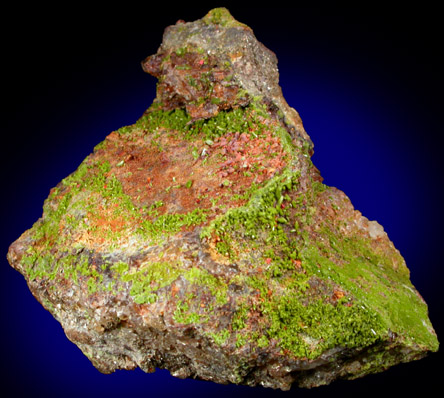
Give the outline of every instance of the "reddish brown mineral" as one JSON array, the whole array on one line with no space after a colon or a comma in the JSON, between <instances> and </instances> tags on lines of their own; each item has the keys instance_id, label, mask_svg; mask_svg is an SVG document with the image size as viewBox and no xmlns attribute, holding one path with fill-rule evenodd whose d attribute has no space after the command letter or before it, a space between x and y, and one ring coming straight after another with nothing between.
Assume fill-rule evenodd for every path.
<instances>
[{"instance_id":1,"label":"reddish brown mineral","mask_svg":"<svg viewBox=\"0 0 444 398\"><path fill-rule=\"evenodd\" d=\"M159 51L142 62L143 69L158 78L157 98L137 122L109 134L74 172L51 190L41 218L12 245L7 256L12 266L24 275L32 293L61 324L68 338L76 344L102 373L139 367L147 372L166 367L174 376L287 389L294 383L305 388L327 384L337 378L357 378L399 363L414 360L438 349L438 340L428 317L427 306L410 281L407 266L381 226L355 210L343 191L323 185L321 175L311 161L313 146L296 111L287 104L280 91L276 56L257 41L251 29L235 20L226 9L218 7L196 22L180 22L166 29Z\"/></svg>"}]
</instances>

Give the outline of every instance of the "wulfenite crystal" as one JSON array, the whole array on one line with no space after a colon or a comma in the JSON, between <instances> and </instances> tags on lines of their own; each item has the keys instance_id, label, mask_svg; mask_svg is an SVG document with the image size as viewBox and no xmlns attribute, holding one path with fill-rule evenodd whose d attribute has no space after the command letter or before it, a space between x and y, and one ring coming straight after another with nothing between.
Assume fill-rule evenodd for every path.
<instances>
[{"instance_id":1,"label":"wulfenite crystal","mask_svg":"<svg viewBox=\"0 0 444 398\"><path fill-rule=\"evenodd\" d=\"M85 159L78 169L51 190L41 218L10 247L8 258L12 266L23 274L34 296L60 322L68 338L77 345L102 373L139 367L147 372L166 367L173 376L287 389L294 383L305 388L326 384L337 378L357 378L402 362L422 358L427 352L438 350L438 340L428 317L426 304L411 283L405 261L377 222L366 219L354 208L344 193L323 184L319 171L311 164L312 144L296 111L287 105L278 83L277 61L274 54L257 41L251 29L235 20L226 9L218 8L193 23L180 22L166 29L159 51L142 62L143 69L158 78L157 97L152 105L136 123L113 132Z\"/></svg>"}]
</instances>

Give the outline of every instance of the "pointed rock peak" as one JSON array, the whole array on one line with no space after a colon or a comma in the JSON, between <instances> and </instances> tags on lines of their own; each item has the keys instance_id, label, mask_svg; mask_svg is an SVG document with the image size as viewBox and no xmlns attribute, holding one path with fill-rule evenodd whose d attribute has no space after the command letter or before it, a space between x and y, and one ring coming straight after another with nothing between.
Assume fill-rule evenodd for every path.
<instances>
[{"instance_id":1,"label":"pointed rock peak","mask_svg":"<svg viewBox=\"0 0 444 398\"><path fill-rule=\"evenodd\" d=\"M193 22L179 21L165 30L162 43L157 53L146 58L142 63L143 70L158 78L156 102L165 110L184 108L193 119L206 119L216 116L220 111L245 106L253 101L266 103L271 111L279 112L289 128L311 145L311 141L305 132L298 114L294 109L290 108L283 97L279 82L278 63L275 54L258 41L250 28L234 19L226 8L217 8L212 10L203 18Z\"/></svg>"},{"instance_id":2,"label":"pointed rock peak","mask_svg":"<svg viewBox=\"0 0 444 398\"><path fill-rule=\"evenodd\" d=\"M215 8L209 11L202 19L202 21L209 25L211 24L220 25L224 27L241 27L246 28L252 30L246 25L241 23L234 18L226 7L220 7L219 8Z\"/></svg>"},{"instance_id":3,"label":"pointed rock peak","mask_svg":"<svg viewBox=\"0 0 444 398\"><path fill-rule=\"evenodd\" d=\"M159 368L169 369L173 376L288 390L293 383L305 388L327 384L338 378L352 379L387 369L399 363L415 360L438 350L439 341L428 317L428 306L411 283L407 265L381 225L364 217L341 190L325 185L310 158L310 142L295 111L286 104L279 87L276 56L256 40L251 29L237 22L226 9L218 8L196 22L180 22L166 29L159 51L142 62L144 69L159 79L156 101L136 123L111 132L74 172L52 189L44 204L42 217L8 249L8 262L24 276L33 295L54 315L67 335L102 373L139 367L147 373Z\"/></svg>"}]
</instances>

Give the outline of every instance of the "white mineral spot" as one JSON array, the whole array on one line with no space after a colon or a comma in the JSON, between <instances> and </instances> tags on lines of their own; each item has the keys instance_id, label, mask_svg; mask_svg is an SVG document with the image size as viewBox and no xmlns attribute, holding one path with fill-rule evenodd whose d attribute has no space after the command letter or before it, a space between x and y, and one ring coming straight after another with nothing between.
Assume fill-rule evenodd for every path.
<instances>
[{"instance_id":1,"label":"white mineral spot","mask_svg":"<svg viewBox=\"0 0 444 398\"><path fill-rule=\"evenodd\" d=\"M375 239L383 237L385 234L383 227L378 223L375 221L369 221L368 230L369 234L372 239Z\"/></svg>"}]
</instances>

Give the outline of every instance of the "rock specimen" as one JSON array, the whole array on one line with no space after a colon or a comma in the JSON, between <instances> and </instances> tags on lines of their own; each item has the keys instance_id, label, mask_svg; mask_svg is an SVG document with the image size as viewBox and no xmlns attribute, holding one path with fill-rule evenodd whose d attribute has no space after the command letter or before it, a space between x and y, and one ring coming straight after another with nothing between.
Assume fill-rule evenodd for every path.
<instances>
[{"instance_id":1,"label":"rock specimen","mask_svg":"<svg viewBox=\"0 0 444 398\"><path fill-rule=\"evenodd\" d=\"M305 387L320 386L338 378L356 378L396 364L417 359L438 348L438 340L428 317L426 304L411 283L405 262L378 223L364 218L342 191L326 186L310 159L313 147L296 111L287 105L278 83L277 61L274 54L257 41L251 29L235 20L226 9L218 8L192 24L180 21L166 29L159 51L142 62L143 69L158 78L157 98L137 123L112 132L77 169L50 191L42 217L11 246L7 256L12 266L24 275L33 295L60 322L68 338L75 343L102 373L139 367L149 373L157 367L169 369L173 376L198 378L221 383L239 383L288 390L293 383Z\"/></svg>"}]
</instances>

